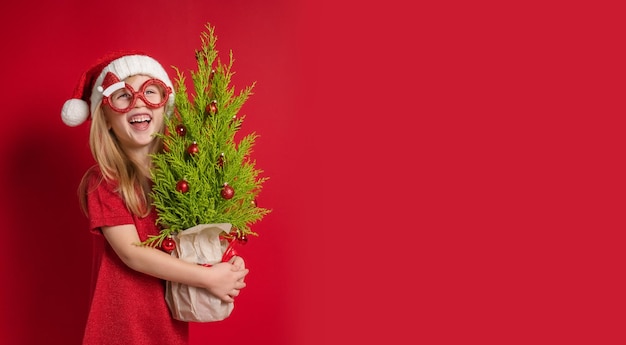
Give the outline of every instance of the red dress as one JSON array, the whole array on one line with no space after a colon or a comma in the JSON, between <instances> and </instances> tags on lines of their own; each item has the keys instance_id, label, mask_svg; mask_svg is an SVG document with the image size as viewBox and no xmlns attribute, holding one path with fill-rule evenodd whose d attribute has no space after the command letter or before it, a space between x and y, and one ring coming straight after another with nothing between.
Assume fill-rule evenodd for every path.
<instances>
[{"instance_id":1,"label":"red dress","mask_svg":"<svg viewBox=\"0 0 626 345\"><path fill-rule=\"evenodd\" d=\"M145 218L136 217L125 206L120 196L115 190L116 186L103 180L99 169L93 169L88 179L88 206L90 229L98 237L98 241L103 247L99 254L96 249L92 300L83 341L84 345L111 345L115 344L152 345L164 344L171 345L183 345L188 343L188 323L173 319L165 302L165 281L134 270L123 263L101 233L100 227L130 224L135 224L141 241L147 240L148 235L157 234L158 230L155 224L157 214L154 210Z\"/></svg>"}]
</instances>

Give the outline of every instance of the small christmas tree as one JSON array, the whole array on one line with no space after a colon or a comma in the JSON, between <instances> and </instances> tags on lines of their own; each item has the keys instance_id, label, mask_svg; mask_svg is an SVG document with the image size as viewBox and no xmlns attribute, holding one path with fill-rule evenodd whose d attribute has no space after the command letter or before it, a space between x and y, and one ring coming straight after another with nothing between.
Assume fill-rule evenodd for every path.
<instances>
[{"instance_id":1,"label":"small christmas tree","mask_svg":"<svg viewBox=\"0 0 626 345\"><path fill-rule=\"evenodd\" d=\"M159 235L150 237L144 244L162 248L168 252L172 243L171 237L184 230L199 224L230 223L232 227L229 234L223 234L224 238L245 243L250 235L257 235L249 226L262 219L270 210L257 206L256 198L267 178L261 176L262 170L255 168L255 161L250 156L257 134L253 132L237 140L236 135L246 117L237 114L252 92L254 83L236 95L231 83L233 59L232 50L227 64L222 63L218 56L214 27L207 23L206 31L201 34L202 48L196 52L197 70L190 71L195 92L190 102L185 83L185 76L177 68L175 103L177 112L166 120L166 132L162 135L164 146L163 152L153 155L152 177L154 184L152 195L158 215L158 222L161 229Z\"/></svg>"}]
</instances>

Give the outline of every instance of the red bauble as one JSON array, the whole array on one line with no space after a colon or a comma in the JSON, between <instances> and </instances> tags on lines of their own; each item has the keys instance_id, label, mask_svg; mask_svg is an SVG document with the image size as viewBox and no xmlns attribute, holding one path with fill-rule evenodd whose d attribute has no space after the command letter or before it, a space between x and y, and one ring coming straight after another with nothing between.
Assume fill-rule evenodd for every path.
<instances>
[{"instance_id":1,"label":"red bauble","mask_svg":"<svg viewBox=\"0 0 626 345\"><path fill-rule=\"evenodd\" d=\"M198 144L194 141L187 149L187 151L189 154L189 155L193 156L199 152Z\"/></svg>"},{"instance_id":2,"label":"red bauble","mask_svg":"<svg viewBox=\"0 0 626 345\"><path fill-rule=\"evenodd\" d=\"M235 190L230 186L226 183L225 182L224 186L221 191L221 196L225 199L230 199L234 196L235 192Z\"/></svg>"},{"instance_id":3,"label":"red bauble","mask_svg":"<svg viewBox=\"0 0 626 345\"><path fill-rule=\"evenodd\" d=\"M189 185L187 181L185 180L180 180L176 185L176 190L182 193L184 193L188 192L189 188Z\"/></svg>"},{"instance_id":4,"label":"red bauble","mask_svg":"<svg viewBox=\"0 0 626 345\"><path fill-rule=\"evenodd\" d=\"M182 124L178 124L175 129L177 134L182 137L183 136L185 136L187 131L186 127Z\"/></svg>"},{"instance_id":5,"label":"red bauble","mask_svg":"<svg viewBox=\"0 0 626 345\"><path fill-rule=\"evenodd\" d=\"M223 167L224 163L224 153L221 153L217 163L219 167Z\"/></svg>"},{"instance_id":6,"label":"red bauble","mask_svg":"<svg viewBox=\"0 0 626 345\"><path fill-rule=\"evenodd\" d=\"M232 241L236 241L240 244L246 244L248 241L248 239L246 235L245 235L237 229L235 228L229 232L229 236L230 236Z\"/></svg>"},{"instance_id":7,"label":"red bauble","mask_svg":"<svg viewBox=\"0 0 626 345\"><path fill-rule=\"evenodd\" d=\"M216 114L218 110L217 107L217 102L214 100L210 102L205 109L206 112L212 114Z\"/></svg>"},{"instance_id":8,"label":"red bauble","mask_svg":"<svg viewBox=\"0 0 626 345\"><path fill-rule=\"evenodd\" d=\"M165 252L170 253L176 248L176 244L174 240L170 237L166 237L162 242L161 247Z\"/></svg>"}]
</instances>

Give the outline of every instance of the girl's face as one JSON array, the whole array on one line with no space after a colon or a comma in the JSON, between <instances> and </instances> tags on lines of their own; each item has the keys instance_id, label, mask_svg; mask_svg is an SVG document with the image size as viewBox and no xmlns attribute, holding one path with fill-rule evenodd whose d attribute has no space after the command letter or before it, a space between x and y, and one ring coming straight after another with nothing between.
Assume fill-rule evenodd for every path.
<instances>
[{"instance_id":1,"label":"girl's face","mask_svg":"<svg viewBox=\"0 0 626 345\"><path fill-rule=\"evenodd\" d=\"M149 146L155 138L154 134L159 132L163 126L165 106L154 108L148 107L145 102L141 97L137 97L135 104L126 113L120 113L105 105L103 109L107 127L112 130L122 146L127 151L145 151L149 150ZM134 75L123 80L135 90L140 90L142 86L150 77L143 75ZM118 95L115 93L110 97L128 97L128 95Z\"/></svg>"}]
</instances>

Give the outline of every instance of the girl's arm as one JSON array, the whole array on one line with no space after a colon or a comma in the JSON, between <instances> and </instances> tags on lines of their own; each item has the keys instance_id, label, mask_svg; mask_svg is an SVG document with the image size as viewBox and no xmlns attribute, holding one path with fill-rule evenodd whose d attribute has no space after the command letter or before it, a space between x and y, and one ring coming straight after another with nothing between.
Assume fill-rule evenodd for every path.
<instances>
[{"instance_id":1,"label":"girl's arm","mask_svg":"<svg viewBox=\"0 0 626 345\"><path fill-rule=\"evenodd\" d=\"M102 232L106 239L123 262L132 269L162 279L207 289L211 293L226 302L232 302L234 297L239 294L239 290L246 286L243 280L249 270L244 267L242 262L218 263L208 268L203 266L181 260L157 249L151 247L135 245L141 242L133 224L108 227L102 227Z\"/></svg>"}]
</instances>

